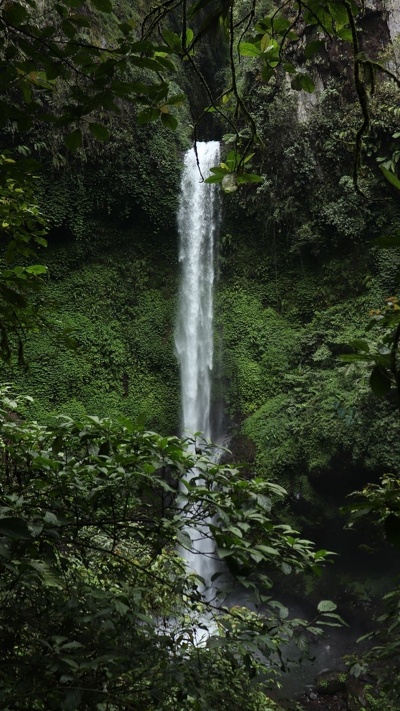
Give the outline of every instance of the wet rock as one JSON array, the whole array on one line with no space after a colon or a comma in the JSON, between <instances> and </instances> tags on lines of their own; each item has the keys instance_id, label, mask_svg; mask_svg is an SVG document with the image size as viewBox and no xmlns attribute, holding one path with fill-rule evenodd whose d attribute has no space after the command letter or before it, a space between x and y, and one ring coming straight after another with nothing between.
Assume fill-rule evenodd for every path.
<instances>
[{"instance_id":1,"label":"wet rock","mask_svg":"<svg viewBox=\"0 0 400 711\"><path fill-rule=\"evenodd\" d=\"M316 690L320 695L331 696L345 692L346 688L346 674L339 670L322 670L318 675L316 679Z\"/></svg>"},{"instance_id":2,"label":"wet rock","mask_svg":"<svg viewBox=\"0 0 400 711\"><path fill-rule=\"evenodd\" d=\"M348 700L348 705L349 711L359 711L359 709L365 707L367 702L365 694L364 682L358 679L353 679L349 679L347 684Z\"/></svg>"}]
</instances>

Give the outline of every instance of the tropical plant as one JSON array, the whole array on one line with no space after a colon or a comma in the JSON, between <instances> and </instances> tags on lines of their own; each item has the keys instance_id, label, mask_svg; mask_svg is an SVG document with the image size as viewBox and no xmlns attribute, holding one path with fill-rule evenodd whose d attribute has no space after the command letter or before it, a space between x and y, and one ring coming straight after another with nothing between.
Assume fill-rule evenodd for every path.
<instances>
[{"instance_id":1,"label":"tropical plant","mask_svg":"<svg viewBox=\"0 0 400 711\"><path fill-rule=\"evenodd\" d=\"M271 569L278 568L286 574L319 569L328 554L317 550L288 526L273 522L273 501L284 493L280 487L256 480L244 481L237 471L211 461L207 453L198 454L175 437L161 437L123 418L116 421L87 417L77 421L63 416L54 427L44 427L23 417L19 409L29 407L29 398L15 398L5 390L1 408L0 582L2 655L0 670L0 704L3 709L39 710L60 709L221 709L258 708L259 691L273 684L274 675L284 664L281 647L284 640L321 633L323 624L339 624L333 602L322 601L313 622L290 618L287 608L271 598ZM208 516L215 517L209 526L216 539L220 558L227 560L243 590L251 591L253 600L262 603L262 614L224 603L217 573L212 581L214 598L201 593L205 583L184 566L176 547L191 545L186 528L201 525ZM188 480L177 499L178 481L196 466L197 476Z\"/></svg>"}]
</instances>

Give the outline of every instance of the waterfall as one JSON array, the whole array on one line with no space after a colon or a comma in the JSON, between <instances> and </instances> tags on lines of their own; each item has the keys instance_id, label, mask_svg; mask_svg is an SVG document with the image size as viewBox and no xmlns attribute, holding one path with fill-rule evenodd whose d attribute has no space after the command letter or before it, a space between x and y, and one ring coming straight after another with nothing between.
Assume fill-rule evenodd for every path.
<instances>
[{"instance_id":1,"label":"waterfall","mask_svg":"<svg viewBox=\"0 0 400 711\"><path fill-rule=\"evenodd\" d=\"M219 193L215 185L203 183L200 175L195 151L192 147L185 155L178 215L178 227L180 239L179 259L182 265L178 320L175 336L175 343L181 370L182 423L184 433L192 435L197 432L202 432L205 438L210 438L210 375L213 363L213 294L214 272L214 243L219 221ZM202 175L207 178L210 168L219 163L219 142L197 142L197 156Z\"/></svg>"},{"instance_id":2,"label":"waterfall","mask_svg":"<svg viewBox=\"0 0 400 711\"><path fill-rule=\"evenodd\" d=\"M199 170L204 177L208 176L210 168L219 163L220 157L219 142L197 142L197 152L192 148L185 155L178 214L178 228L180 240L179 259L181 263L181 275L178 316L175 334L175 344L180 366L181 380L182 426L183 434L191 436L200 432L206 440L211 437L210 412L211 374L213 363L213 295L214 273L214 247L219 225L219 189L214 185L203 182ZM206 525L199 528L186 527L192 543L192 551L184 551L188 566L205 580L207 586L215 569L215 544Z\"/></svg>"}]
</instances>

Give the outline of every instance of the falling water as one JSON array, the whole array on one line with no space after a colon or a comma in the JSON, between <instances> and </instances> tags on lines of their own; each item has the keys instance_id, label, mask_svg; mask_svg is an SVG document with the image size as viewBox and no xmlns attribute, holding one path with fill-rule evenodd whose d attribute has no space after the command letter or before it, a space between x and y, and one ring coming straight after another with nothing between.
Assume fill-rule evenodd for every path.
<instances>
[{"instance_id":1,"label":"falling water","mask_svg":"<svg viewBox=\"0 0 400 711\"><path fill-rule=\"evenodd\" d=\"M179 259L182 265L178 320L175 335L175 343L181 370L182 426L184 435L193 435L200 432L205 439L211 438L210 413L211 374L213 363L213 295L214 273L214 246L219 224L219 192L215 185L205 183L200 175L207 177L210 168L219 163L219 142L197 143L197 155L193 148L185 154L185 158L178 215L178 227L180 239ZM196 528L188 526L187 530L192 542L192 551L183 551L189 567L204 579L207 587L215 568L215 544L206 525Z\"/></svg>"},{"instance_id":2,"label":"falling water","mask_svg":"<svg viewBox=\"0 0 400 711\"><path fill-rule=\"evenodd\" d=\"M191 149L186 153L182 179L180 203L178 214L178 226L180 238L180 249L179 258L182 264L178 322L175 337L175 342L181 369L182 421L184 434L202 432L205 438L210 438L210 378L213 362L213 293L214 271L214 243L219 221L219 210L218 191L214 185L204 183L199 172L195 150ZM197 156L202 175L207 177L210 168L219 163L219 142L197 143Z\"/></svg>"}]
</instances>

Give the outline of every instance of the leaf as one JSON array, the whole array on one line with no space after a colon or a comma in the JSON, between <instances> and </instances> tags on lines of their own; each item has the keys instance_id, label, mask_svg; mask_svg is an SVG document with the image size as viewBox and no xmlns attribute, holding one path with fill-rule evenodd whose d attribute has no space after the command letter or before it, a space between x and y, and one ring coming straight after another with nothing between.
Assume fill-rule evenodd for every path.
<instances>
[{"instance_id":1,"label":"leaf","mask_svg":"<svg viewBox=\"0 0 400 711\"><path fill-rule=\"evenodd\" d=\"M304 52L305 57L308 59L312 58L314 56L318 53L320 49L324 47L324 42L321 40L316 40L309 42L306 46Z\"/></svg>"},{"instance_id":2,"label":"leaf","mask_svg":"<svg viewBox=\"0 0 400 711\"><path fill-rule=\"evenodd\" d=\"M274 32L278 34L284 34L287 29L291 26L291 22L287 19L283 17L275 17L277 18L273 18L271 22Z\"/></svg>"},{"instance_id":3,"label":"leaf","mask_svg":"<svg viewBox=\"0 0 400 711\"><path fill-rule=\"evenodd\" d=\"M187 96L184 94L178 94L168 98L168 102L167 102L169 106L178 106L187 101Z\"/></svg>"},{"instance_id":4,"label":"leaf","mask_svg":"<svg viewBox=\"0 0 400 711\"><path fill-rule=\"evenodd\" d=\"M296 91L303 90L309 93L313 93L315 89L315 85L312 79L309 74L300 72L292 79L291 86Z\"/></svg>"},{"instance_id":5,"label":"leaf","mask_svg":"<svg viewBox=\"0 0 400 711\"><path fill-rule=\"evenodd\" d=\"M60 452L64 445L64 438L60 435L53 440L52 446L52 450L54 454L58 454L58 452Z\"/></svg>"},{"instance_id":6,"label":"leaf","mask_svg":"<svg viewBox=\"0 0 400 711\"><path fill-rule=\"evenodd\" d=\"M400 181L394 173L393 173L383 166L379 166L386 179L395 187L400 190Z\"/></svg>"},{"instance_id":7,"label":"leaf","mask_svg":"<svg viewBox=\"0 0 400 711\"><path fill-rule=\"evenodd\" d=\"M282 571L285 575L289 575L292 571L292 566L289 564L285 562L284 561L281 565L281 569Z\"/></svg>"},{"instance_id":8,"label":"leaf","mask_svg":"<svg viewBox=\"0 0 400 711\"><path fill-rule=\"evenodd\" d=\"M139 126L141 126L147 123L156 121L159 117L160 113L158 109L146 108L138 114L137 118L137 122Z\"/></svg>"},{"instance_id":9,"label":"leaf","mask_svg":"<svg viewBox=\"0 0 400 711\"><path fill-rule=\"evenodd\" d=\"M41 561L31 561L27 564L33 569L40 575L42 582L45 587L52 588L62 589L62 583L55 572L45 563Z\"/></svg>"},{"instance_id":10,"label":"leaf","mask_svg":"<svg viewBox=\"0 0 400 711\"><path fill-rule=\"evenodd\" d=\"M386 395L390 391L391 387L391 378L388 372L384 367L380 365L376 365L372 370L369 382L370 382L370 386L374 394L380 397Z\"/></svg>"},{"instance_id":11,"label":"leaf","mask_svg":"<svg viewBox=\"0 0 400 711\"><path fill-rule=\"evenodd\" d=\"M192 29L191 28L187 28L186 31L186 36L185 38L186 42L186 46L189 46L193 40L194 38L194 33Z\"/></svg>"},{"instance_id":12,"label":"leaf","mask_svg":"<svg viewBox=\"0 0 400 711\"><path fill-rule=\"evenodd\" d=\"M245 43L243 42L239 44L239 52L241 56L258 57L262 54L261 50L255 45L251 43Z\"/></svg>"},{"instance_id":13,"label":"leaf","mask_svg":"<svg viewBox=\"0 0 400 711\"><path fill-rule=\"evenodd\" d=\"M329 600L323 600L319 602L317 607L318 611L322 613L327 612L332 612L337 609L337 606L333 601Z\"/></svg>"},{"instance_id":14,"label":"leaf","mask_svg":"<svg viewBox=\"0 0 400 711\"><path fill-rule=\"evenodd\" d=\"M275 556L279 554L279 552L277 549L261 544L257 546L257 550L259 550L269 556Z\"/></svg>"},{"instance_id":15,"label":"leaf","mask_svg":"<svg viewBox=\"0 0 400 711\"><path fill-rule=\"evenodd\" d=\"M111 0L90 0L93 6L98 10L102 12L109 13L111 13L112 9L112 4Z\"/></svg>"},{"instance_id":16,"label":"leaf","mask_svg":"<svg viewBox=\"0 0 400 711\"><path fill-rule=\"evenodd\" d=\"M82 141L82 135L80 129L75 129L67 136L65 140L65 144L69 150L74 151L78 149L81 145Z\"/></svg>"},{"instance_id":17,"label":"leaf","mask_svg":"<svg viewBox=\"0 0 400 711\"><path fill-rule=\"evenodd\" d=\"M342 4L342 0L331 0L328 4L329 11L332 17L338 25L343 26L348 23L348 15L347 10L345 4Z\"/></svg>"},{"instance_id":18,"label":"leaf","mask_svg":"<svg viewBox=\"0 0 400 711\"><path fill-rule=\"evenodd\" d=\"M89 123L89 129L93 136L98 140L103 142L109 139L110 133L108 129L104 125L96 123Z\"/></svg>"},{"instance_id":19,"label":"leaf","mask_svg":"<svg viewBox=\"0 0 400 711\"><path fill-rule=\"evenodd\" d=\"M46 511L44 518L44 521L52 525L60 525L60 521L59 520L54 513L50 512L51 511Z\"/></svg>"},{"instance_id":20,"label":"leaf","mask_svg":"<svg viewBox=\"0 0 400 711\"><path fill-rule=\"evenodd\" d=\"M179 543L183 548L187 549L191 549L192 547L192 543L190 535L185 531L181 530L177 530L176 537Z\"/></svg>"},{"instance_id":21,"label":"leaf","mask_svg":"<svg viewBox=\"0 0 400 711\"><path fill-rule=\"evenodd\" d=\"M129 606L118 599L116 599L115 602L115 608L121 615L125 615L129 610Z\"/></svg>"},{"instance_id":22,"label":"leaf","mask_svg":"<svg viewBox=\"0 0 400 711\"><path fill-rule=\"evenodd\" d=\"M219 175L208 176L210 177L206 178L204 182L208 184L219 183L221 183L223 178L225 174L217 174Z\"/></svg>"},{"instance_id":23,"label":"leaf","mask_svg":"<svg viewBox=\"0 0 400 711\"><path fill-rule=\"evenodd\" d=\"M352 41L353 38L351 29L349 28L341 28L336 33L339 38L346 41Z\"/></svg>"},{"instance_id":24,"label":"leaf","mask_svg":"<svg viewBox=\"0 0 400 711\"><path fill-rule=\"evenodd\" d=\"M26 272L30 274L36 275L47 274L48 270L47 266L41 265L31 265L27 267L26 268Z\"/></svg>"},{"instance_id":25,"label":"leaf","mask_svg":"<svg viewBox=\"0 0 400 711\"><path fill-rule=\"evenodd\" d=\"M242 173L244 174L239 174L237 177L237 184L254 183L260 183L264 182L264 178L260 175L247 173Z\"/></svg>"},{"instance_id":26,"label":"leaf","mask_svg":"<svg viewBox=\"0 0 400 711\"><path fill-rule=\"evenodd\" d=\"M4 14L6 23L10 23L11 25L18 26L28 19L28 13L26 9L19 3L14 2L7 5Z\"/></svg>"},{"instance_id":27,"label":"leaf","mask_svg":"<svg viewBox=\"0 0 400 711\"><path fill-rule=\"evenodd\" d=\"M370 355L364 355L356 353L351 353L353 354L342 354L338 356L338 360L342 362L361 362L363 361L367 362L371 362L372 359Z\"/></svg>"},{"instance_id":28,"label":"leaf","mask_svg":"<svg viewBox=\"0 0 400 711\"><path fill-rule=\"evenodd\" d=\"M23 519L16 517L5 517L0 519L0 535L13 539L18 540L28 540L32 537L28 527L27 522Z\"/></svg>"},{"instance_id":29,"label":"leaf","mask_svg":"<svg viewBox=\"0 0 400 711\"><path fill-rule=\"evenodd\" d=\"M176 118L170 114L168 113L162 113L161 116L161 120L163 125L171 130L175 130L178 124L178 122Z\"/></svg>"},{"instance_id":30,"label":"leaf","mask_svg":"<svg viewBox=\"0 0 400 711\"><path fill-rule=\"evenodd\" d=\"M77 641L72 641L62 645L61 648L63 651L67 649L76 649L81 648L83 647L82 643L81 643Z\"/></svg>"},{"instance_id":31,"label":"leaf","mask_svg":"<svg viewBox=\"0 0 400 711\"><path fill-rule=\"evenodd\" d=\"M166 29L162 30L162 37L165 43L176 51L181 53L183 50L181 37L173 31Z\"/></svg>"},{"instance_id":32,"label":"leaf","mask_svg":"<svg viewBox=\"0 0 400 711\"><path fill-rule=\"evenodd\" d=\"M356 339L352 341L350 341L349 345L353 348L357 350L360 350L366 353L370 352L369 351L369 345L367 342L360 339Z\"/></svg>"}]
</instances>

